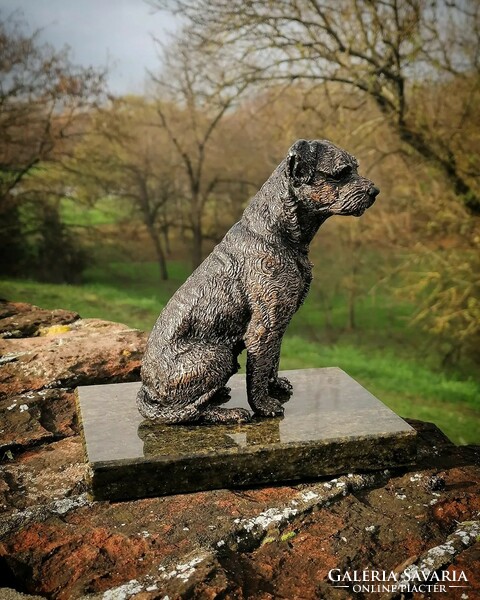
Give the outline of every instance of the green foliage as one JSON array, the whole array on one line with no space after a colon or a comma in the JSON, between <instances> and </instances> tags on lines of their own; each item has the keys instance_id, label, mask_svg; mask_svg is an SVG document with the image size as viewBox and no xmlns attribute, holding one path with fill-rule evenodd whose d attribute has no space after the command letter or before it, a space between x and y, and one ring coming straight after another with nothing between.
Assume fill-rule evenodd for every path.
<instances>
[{"instance_id":1,"label":"green foliage","mask_svg":"<svg viewBox=\"0 0 480 600\"><path fill-rule=\"evenodd\" d=\"M7 17L0 18L0 75L1 83L0 120L0 254L2 258L0 272L11 275L35 276L44 280L78 280L85 258L81 248L59 218L57 200L63 189L64 173L52 185L51 174L58 174L61 158L68 154L81 132L81 123L85 121L89 109L103 97L103 73L73 64L67 48L59 51L41 42L40 32L28 33L29 28L17 12Z\"/></svg>"},{"instance_id":2,"label":"green foliage","mask_svg":"<svg viewBox=\"0 0 480 600\"><path fill-rule=\"evenodd\" d=\"M62 222L67 226L79 228L80 227L89 228L110 225L116 225L121 222L131 218L131 209L126 203L122 204L119 199L106 196L98 200L94 205L90 206L79 203L77 199L65 197L61 199L60 206L60 211Z\"/></svg>"},{"instance_id":3,"label":"green foliage","mask_svg":"<svg viewBox=\"0 0 480 600\"><path fill-rule=\"evenodd\" d=\"M410 284L409 291L422 299L414 319L414 324L418 323L443 343L445 362L456 362L462 354L468 356L478 364L480 360L480 256L478 251L451 250L445 251L430 252L426 255L418 253L412 260L412 264L417 266L414 275L414 283Z\"/></svg>"},{"instance_id":4,"label":"green foliage","mask_svg":"<svg viewBox=\"0 0 480 600\"><path fill-rule=\"evenodd\" d=\"M87 261L87 255L82 243L62 221L59 212L57 203L46 197L40 200L34 195L28 202L24 201L20 206L14 205L3 213L3 232L0 243L0 253L2 257L0 272L6 275L32 277L40 281L77 283L81 281L82 273Z\"/></svg>"}]
</instances>

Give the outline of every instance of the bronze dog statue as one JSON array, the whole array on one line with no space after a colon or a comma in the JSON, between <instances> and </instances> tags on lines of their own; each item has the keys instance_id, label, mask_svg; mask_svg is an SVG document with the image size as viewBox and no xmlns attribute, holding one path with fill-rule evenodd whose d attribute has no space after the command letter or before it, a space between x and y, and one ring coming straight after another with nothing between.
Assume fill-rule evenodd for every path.
<instances>
[{"instance_id":1,"label":"bronze dog statue","mask_svg":"<svg viewBox=\"0 0 480 600\"><path fill-rule=\"evenodd\" d=\"M283 414L282 402L290 396L292 388L287 380L278 376L281 341L289 322L306 297L312 278L312 266L308 259L309 245L321 224L332 215L360 215L373 204L379 191L372 182L357 173L358 163L353 156L326 140L299 140L292 146L287 155L246 208L240 221L234 225L206 259L177 291L161 313L150 335L142 365L142 386L137 397L137 406L143 417L166 423L235 423L250 420L250 413L244 409L229 409L219 406L229 398L228 380L239 368L237 356L247 349L247 388L248 402L256 416L270 417Z\"/></svg>"}]
</instances>

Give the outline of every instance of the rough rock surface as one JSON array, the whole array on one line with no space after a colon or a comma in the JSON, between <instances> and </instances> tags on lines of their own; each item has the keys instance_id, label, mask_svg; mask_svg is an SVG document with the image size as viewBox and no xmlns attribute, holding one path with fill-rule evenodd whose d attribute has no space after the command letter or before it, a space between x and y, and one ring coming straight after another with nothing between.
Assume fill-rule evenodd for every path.
<instances>
[{"instance_id":1,"label":"rough rock surface","mask_svg":"<svg viewBox=\"0 0 480 600\"><path fill-rule=\"evenodd\" d=\"M84 482L86 468L76 422L72 391L75 385L127 381L138 378L140 360L146 336L119 324L80 319L52 322L51 312L31 307L10 303L0 315L0 330L5 320L8 328L17 314L36 322L34 334L41 330L51 335L16 338L8 335L1 343L0 402L0 599L21 599L27 594L53 599L143 600L187 598L292 599L401 598L396 593L353 592L351 587L340 588L327 578L330 569L383 570L406 574L426 569L452 577L462 571L469 582L445 592L413 593L411 597L467 599L480 598L480 447L455 447L434 425L409 421L420 433L419 461L415 468L328 478L298 485L236 490L221 490L120 503L90 502Z\"/></svg>"},{"instance_id":2,"label":"rough rock surface","mask_svg":"<svg viewBox=\"0 0 480 600\"><path fill-rule=\"evenodd\" d=\"M78 313L59 309L51 311L28 304L24 303L15 303L0 301L0 313L1 325L0 338L14 338L31 337L37 335L41 335L44 331L57 325L61 325L65 326L79 319Z\"/></svg>"},{"instance_id":3,"label":"rough rock surface","mask_svg":"<svg viewBox=\"0 0 480 600\"><path fill-rule=\"evenodd\" d=\"M72 323L44 328L42 336L16 339L3 339L0 343L2 374L0 382L0 398L23 395L42 390L65 388L72 389L79 385L87 385L98 383L134 380L139 377L140 364L145 342L145 334L120 324L107 322L96 319L79 319Z\"/></svg>"}]
</instances>

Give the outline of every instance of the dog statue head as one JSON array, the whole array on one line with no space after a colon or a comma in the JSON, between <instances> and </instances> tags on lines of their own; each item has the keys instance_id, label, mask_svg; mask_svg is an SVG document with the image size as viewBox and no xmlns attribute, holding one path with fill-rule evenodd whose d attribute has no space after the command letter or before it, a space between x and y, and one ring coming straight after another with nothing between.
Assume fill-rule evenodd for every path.
<instances>
[{"instance_id":1,"label":"dog statue head","mask_svg":"<svg viewBox=\"0 0 480 600\"><path fill-rule=\"evenodd\" d=\"M309 213L327 216L336 214L359 216L374 203L379 190L370 180L357 173L358 163L354 156L327 140L298 140L290 149L286 159L286 174L297 198L307 209Z\"/></svg>"}]
</instances>

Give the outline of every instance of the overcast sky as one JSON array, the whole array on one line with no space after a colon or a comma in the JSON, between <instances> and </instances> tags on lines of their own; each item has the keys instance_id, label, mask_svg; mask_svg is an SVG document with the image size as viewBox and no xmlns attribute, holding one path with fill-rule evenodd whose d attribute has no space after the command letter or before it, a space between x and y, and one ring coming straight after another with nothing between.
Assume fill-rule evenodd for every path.
<instances>
[{"instance_id":1,"label":"overcast sky","mask_svg":"<svg viewBox=\"0 0 480 600\"><path fill-rule=\"evenodd\" d=\"M16 11L20 11L31 30L42 28L42 39L59 48L69 44L73 62L85 65L104 66L108 64L110 68L109 86L111 91L118 94L144 91L145 69L158 70L159 63L151 34L161 39L166 39L166 32L174 30L175 24L172 17L163 13L155 12L142 0L0 0L0 12L3 19Z\"/></svg>"}]
</instances>

